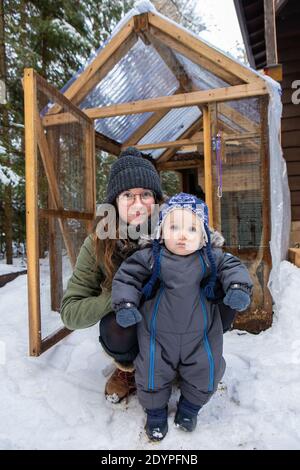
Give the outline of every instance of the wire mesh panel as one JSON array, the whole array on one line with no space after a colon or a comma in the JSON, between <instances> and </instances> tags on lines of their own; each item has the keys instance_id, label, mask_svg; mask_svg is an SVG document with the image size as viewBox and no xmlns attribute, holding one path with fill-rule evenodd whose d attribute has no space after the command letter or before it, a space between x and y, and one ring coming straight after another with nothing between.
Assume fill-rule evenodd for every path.
<instances>
[{"instance_id":1,"label":"wire mesh panel","mask_svg":"<svg viewBox=\"0 0 300 470\"><path fill-rule=\"evenodd\" d=\"M243 315L249 322L249 317L253 319L253 331L270 326L272 311L272 302L267 286L271 264L269 245L270 233L269 171L268 158L268 144L267 107L268 103L266 98L251 98L231 102L209 104L208 109L208 118L204 120L209 129L203 129L211 148L208 152L209 160L211 159L211 196L208 191L205 196L208 203L210 197L212 210L210 215L215 229L219 230L225 238L225 249L242 260L248 268L254 284L253 300L247 316ZM199 169L198 183L207 190L208 186L205 182L204 164Z\"/></svg>"},{"instance_id":2,"label":"wire mesh panel","mask_svg":"<svg viewBox=\"0 0 300 470\"><path fill-rule=\"evenodd\" d=\"M30 108L24 111L27 122L32 118L32 128L26 131L27 141L33 141L31 148L27 144L26 155L27 176L26 181L26 203L28 207L27 228L27 236L31 241L28 255L29 271L29 297L37 300L33 303L29 301L30 344L30 353L37 356L69 332L64 328L59 314L61 301L81 246L90 228L95 215L95 181L94 136L93 123L84 114L31 69L25 69L30 71L25 80L25 95L26 99L31 87ZM31 187L35 188L30 198Z\"/></svg>"},{"instance_id":3,"label":"wire mesh panel","mask_svg":"<svg viewBox=\"0 0 300 470\"><path fill-rule=\"evenodd\" d=\"M267 104L264 98L252 98L210 106L212 141L212 166L214 221L216 228L220 230L225 238L226 249L241 258L248 268L254 284L254 292L252 306L252 310L263 312L271 308L270 301L270 295L267 289L267 284L270 267L269 238L269 219L270 215L268 180L267 118L266 120Z\"/></svg>"}]
</instances>

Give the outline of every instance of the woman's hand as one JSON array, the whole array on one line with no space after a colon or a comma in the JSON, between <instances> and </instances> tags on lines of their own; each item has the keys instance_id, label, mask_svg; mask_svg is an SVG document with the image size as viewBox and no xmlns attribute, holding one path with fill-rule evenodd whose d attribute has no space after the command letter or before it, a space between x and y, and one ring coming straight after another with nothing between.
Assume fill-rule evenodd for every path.
<instances>
[{"instance_id":1,"label":"woman's hand","mask_svg":"<svg viewBox=\"0 0 300 470\"><path fill-rule=\"evenodd\" d=\"M116 321L121 327L126 328L140 322L142 319L142 317L138 309L132 304L128 302L116 311Z\"/></svg>"},{"instance_id":2,"label":"woman's hand","mask_svg":"<svg viewBox=\"0 0 300 470\"><path fill-rule=\"evenodd\" d=\"M251 303L251 299L250 295L251 291L249 287L241 284L235 283L230 286L223 301L229 307L240 312L246 310Z\"/></svg>"}]
</instances>

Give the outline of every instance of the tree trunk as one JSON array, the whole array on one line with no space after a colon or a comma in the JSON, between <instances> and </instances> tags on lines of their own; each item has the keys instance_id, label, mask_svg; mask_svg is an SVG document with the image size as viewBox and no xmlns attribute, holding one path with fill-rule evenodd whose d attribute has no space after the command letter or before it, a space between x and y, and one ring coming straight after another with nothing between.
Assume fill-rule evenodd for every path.
<instances>
[{"instance_id":1,"label":"tree trunk","mask_svg":"<svg viewBox=\"0 0 300 470\"><path fill-rule=\"evenodd\" d=\"M5 234L6 256L7 264L13 264L13 254L12 249L13 233L12 226L13 220L12 197L12 184L7 184L4 189L4 230ZM8 104L0 103L0 139L4 148L6 151L6 158L5 165L10 169L9 142L9 125ZM4 4L3 0L0 0L0 79L6 86L7 80L6 56L5 45L5 33Z\"/></svg>"}]
</instances>

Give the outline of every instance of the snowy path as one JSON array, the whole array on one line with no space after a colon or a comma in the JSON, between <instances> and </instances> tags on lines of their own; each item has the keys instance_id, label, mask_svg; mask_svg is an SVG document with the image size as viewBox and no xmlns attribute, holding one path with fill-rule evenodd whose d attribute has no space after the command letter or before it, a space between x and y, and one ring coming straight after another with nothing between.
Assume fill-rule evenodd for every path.
<instances>
[{"instance_id":1,"label":"snowy path","mask_svg":"<svg viewBox=\"0 0 300 470\"><path fill-rule=\"evenodd\" d=\"M97 326L86 330L74 332L62 342L38 358L28 358L27 329L27 293L26 276L21 276L0 290L0 449L156 449L283 449L300 449L300 269L284 261L281 266L282 303L272 329L257 336L234 331L225 335L225 356L227 367L223 382L216 395L200 413L197 430L190 436L172 426L178 390L174 390L169 413L169 433L163 442L154 446L145 439L143 430L144 416L136 397L131 397L128 404L112 405L105 401L103 393L106 376L112 371L111 360L99 349Z\"/></svg>"}]
</instances>

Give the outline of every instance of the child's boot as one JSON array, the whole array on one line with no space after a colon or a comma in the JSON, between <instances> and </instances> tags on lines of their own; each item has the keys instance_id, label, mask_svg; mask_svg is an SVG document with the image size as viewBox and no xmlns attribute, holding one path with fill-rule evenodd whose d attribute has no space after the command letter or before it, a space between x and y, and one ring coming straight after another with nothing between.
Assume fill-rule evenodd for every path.
<instances>
[{"instance_id":1,"label":"child's boot","mask_svg":"<svg viewBox=\"0 0 300 470\"><path fill-rule=\"evenodd\" d=\"M188 432L192 432L195 428L197 423L197 416L199 411L201 407L193 404L186 399L182 395L180 397L174 422L175 426L183 430Z\"/></svg>"},{"instance_id":2,"label":"child's boot","mask_svg":"<svg viewBox=\"0 0 300 470\"><path fill-rule=\"evenodd\" d=\"M168 408L167 407L160 409L151 409L153 410L145 409L147 416L147 421L145 426L145 430L148 437L151 441L160 441L164 438L167 433L168 429Z\"/></svg>"}]
</instances>

